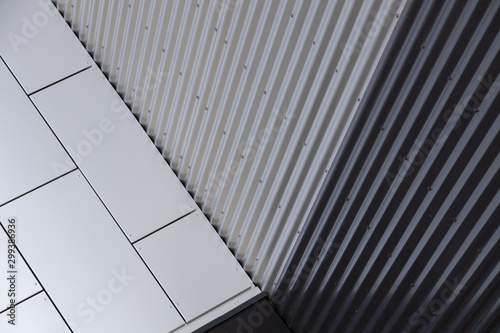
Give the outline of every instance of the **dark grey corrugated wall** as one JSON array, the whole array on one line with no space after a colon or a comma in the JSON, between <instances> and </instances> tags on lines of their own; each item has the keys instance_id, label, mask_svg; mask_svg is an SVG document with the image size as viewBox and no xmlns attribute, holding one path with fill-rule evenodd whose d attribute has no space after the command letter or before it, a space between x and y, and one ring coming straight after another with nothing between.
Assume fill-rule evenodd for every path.
<instances>
[{"instance_id":1,"label":"dark grey corrugated wall","mask_svg":"<svg viewBox=\"0 0 500 333\"><path fill-rule=\"evenodd\" d=\"M500 0L452 1L431 1L412 1L407 4L366 95L342 145L278 286L273 290L272 299L290 327L297 332L500 332L500 104Z\"/></svg>"}]
</instances>

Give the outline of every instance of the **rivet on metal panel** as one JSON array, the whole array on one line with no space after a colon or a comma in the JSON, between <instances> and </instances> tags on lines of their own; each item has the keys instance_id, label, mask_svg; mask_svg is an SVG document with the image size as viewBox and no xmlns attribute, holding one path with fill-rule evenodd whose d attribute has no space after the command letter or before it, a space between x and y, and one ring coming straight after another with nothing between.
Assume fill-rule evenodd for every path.
<instances>
[{"instance_id":1,"label":"rivet on metal panel","mask_svg":"<svg viewBox=\"0 0 500 333\"><path fill-rule=\"evenodd\" d=\"M89 65L89 63L87 62L85 62L85 65Z\"/></svg>"},{"instance_id":2,"label":"rivet on metal panel","mask_svg":"<svg viewBox=\"0 0 500 333\"><path fill-rule=\"evenodd\" d=\"M182 72L179 72L179 75L182 75Z\"/></svg>"},{"instance_id":3,"label":"rivet on metal panel","mask_svg":"<svg viewBox=\"0 0 500 333\"><path fill-rule=\"evenodd\" d=\"M292 18L294 17L293 13L289 16Z\"/></svg>"},{"instance_id":4,"label":"rivet on metal panel","mask_svg":"<svg viewBox=\"0 0 500 333\"><path fill-rule=\"evenodd\" d=\"M165 51L164 47L162 50L163 54Z\"/></svg>"},{"instance_id":5,"label":"rivet on metal panel","mask_svg":"<svg viewBox=\"0 0 500 333\"><path fill-rule=\"evenodd\" d=\"M199 3L197 3L196 5L197 9L199 7Z\"/></svg>"},{"instance_id":6,"label":"rivet on metal panel","mask_svg":"<svg viewBox=\"0 0 500 333\"><path fill-rule=\"evenodd\" d=\"M226 39L224 42L226 45L228 43Z\"/></svg>"},{"instance_id":7,"label":"rivet on metal panel","mask_svg":"<svg viewBox=\"0 0 500 333\"><path fill-rule=\"evenodd\" d=\"M206 105L205 110L208 111L208 106L207 107Z\"/></svg>"},{"instance_id":8,"label":"rivet on metal panel","mask_svg":"<svg viewBox=\"0 0 500 333\"><path fill-rule=\"evenodd\" d=\"M218 31L217 28L214 28L214 31L217 32Z\"/></svg>"},{"instance_id":9,"label":"rivet on metal panel","mask_svg":"<svg viewBox=\"0 0 500 333\"><path fill-rule=\"evenodd\" d=\"M266 91L264 89L263 94L266 95Z\"/></svg>"},{"instance_id":10,"label":"rivet on metal panel","mask_svg":"<svg viewBox=\"0 0 500 333\"><path fill-rule=\"evenodd\" d=\"M432 187L427 187L427 191L430 192L432 189Z\"/></svg>"},{"instance_id":11,"label":"rivet on metal panel","mask_svg":"<svg viewBox=\"0 0 500 333\"><path fill-rule=\"evenodd\" d=\"M371 227L370 226L366 226L366 230L370 230Z\"/></svg>"},{"instance_id":12,"label":"rivet on metal panel","mask_svg":"<svg viewBox=\"0 0 500 333\"><path fill-rule=\"evenodd\" d=\"M259 180L259 183L262 183L262 180Z\"/></svg>"},{"instance_id":13,"label":"rivet on metal panel","mask_svg":"<svg viewBox=\"0 0 500 333\"><path fill-rule=\"evenodd\" d=\"M306 146L307 144L308 143L304 143L303 146Z\"/></svg>"},{"instance_id":14,"label":"rivet on metal panel","mask_svg":"<svg viewBox=\"0 0 500 333\"><path fill-rule=\"evenodd\" d=\"M196 99L199 99L199 96L197 94Z\"/></svg>"},{"instance_id":15,"label":"rivet on metal panel","mask_svg":"<svg viewBox=\"0 0 500 333\"><path fill-rule=\"evenodd\" d=\"M449 80L447 81L451 81L452 79L452 77L450 75L447 79Z\"/></svg>"},{"instance_id":16,"label":"rivet on metal panel","mask_svg":"<svg viewBox=\"0 0 500 333\"><path fill-rule=\"evenodd\" d=\"M325 168L324 173L327 173L329 171L326 169Z\"/></svg>"},{"instance_id":17,"label":"rivet on metal panel","mask_svg":"<svg viewBox=\"0 0 500 333\"><path fill-rule=\"evenodd\" d=\"M391 256L392 258L392 254L388 254L389 259Z\"/></svg>"},{"instance_id":18,"label":"rivet on metal panel","mask_svg":"<svg viewBox=\"0 0 500 333\"><path fill-rule=\"evenodd\" d=\"M148 30L148 26L146 26L145 29Z\"/></svg>"},{"instance_id":19,"label":"rivet on metal panel","mask_svg":"<svg viewBox=\"0 0 500 333\"><path fill-rule=\"evenodd\" d=\"M248 68L246 67L248 66L244 65L244 69Z\"/></svg>"},{"instance_id":20,"label":"rivet on metal panel","mask_svg":"<svg viewBox=\"0 0 500 333\"><path fill-rule=\"evenodd\" d=\"M278 208L281 208L281 205L278 205Z\"/></svg>"},{"instance_id":21,"label":"rivet on metal panel","mask_svg":"<svg viewBox=\"0 0 500 333\"><path fill-rule=\"evenodd\" d=\"M345 200L346 202L349 201L349 197L345 197Z\"/></svg>"},{"instance_id":22,"label":"rivet on metal panel","mask_svg":"<svg viewBox=\"0 0 500 333\"><path fill-rule=\"evenodd\" d=\"M359 96L357 99L358 103L360 100Z\"/></svg>"},{"instance_id":23,"label":"rivet on metal panel","mask_svg":"<svg viewBox=\"0 0 500 333\"><path fill-rule=\"evenodd\" d=\"M414 283L410 283L410 287L414 287Z\"/></svg>"},{"instance_id":24,"label":"rivet on metal panel","mask_svg":"<svg viewBox=\"0 0 500 333\"><path fill-rule=\"evenodd\" d=\"M384 127L382 127L381 126L380 131L384 131Z\"/></svg>"},{"instance_id":25,"label":"rivet on metal panel","mask_svg":"<svg viewBox=\"0 0 500 333\"><path fill-rule=\"evenodd\" d=\"M314 45L317 43L314 41L311 43Z\"/></svg>"},{"instance_id":26,"label":"rivet on metal panel","mask_svg":"<svg viewBox=\"0 0 500 333\"><path fill-rule=\"evenodd\" d=\"M452 222L454 223L457 222L457 218L452 218Z\"/></svg>"},{"instance_id":27,"label":"rivet on metal panel","mask_svg":"<svg viewBox=\"0 0 500 333\"><path fill-rule=\"evenodd\" d=\"M221 215L225 214L224 213L224 211L221 211Z\"/></svg>"},{"instance_id":28,"label":"rivet on metal panel","mask_svg":"<svg viewBox=\"0 0 500 333\"><path fill-rule=\"evenodd\" d=\"M396 13L395 18L399 18L399 15L397 14Z\"/></svg>"},{"instance_id":29,"label":"rivet on metal panel","mask_svg":"<svg viewBox=\"0 0 500 333\"><path fill-rule=\"evenodd\" d=\"M338 71L338 69L335 69L335 73L339 72Z\"/></svg>"}]
</instances>

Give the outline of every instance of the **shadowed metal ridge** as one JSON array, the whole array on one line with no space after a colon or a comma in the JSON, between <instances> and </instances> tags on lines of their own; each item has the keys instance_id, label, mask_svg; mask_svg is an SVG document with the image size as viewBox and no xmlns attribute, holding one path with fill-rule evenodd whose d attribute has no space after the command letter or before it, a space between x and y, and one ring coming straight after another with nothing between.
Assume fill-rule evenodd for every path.
<instances>
[{"instance_id":1,"label":"shadowed metal ridge","mask_svg":"<svg viewBox=\"0 0 500 333\"><path fill-rule=\"evenodd\" d=\"M279 282L271 296L280 314L294 332L500 332L500 327L500 221L500 1L445 1L409 1L378 68L335 160Z\"/></svg>"}]
</instances>

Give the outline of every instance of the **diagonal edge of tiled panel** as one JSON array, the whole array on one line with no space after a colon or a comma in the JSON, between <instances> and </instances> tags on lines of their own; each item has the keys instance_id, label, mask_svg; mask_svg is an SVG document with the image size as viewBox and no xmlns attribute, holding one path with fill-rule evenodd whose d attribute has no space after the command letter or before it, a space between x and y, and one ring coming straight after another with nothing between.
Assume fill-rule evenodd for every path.
<instances>
[{"instance_id":1,"label":"diagonal edge of tiled panel","mask_svg":"<svg viewBox=\"0 0 500 333\"><path fill-rule=\"evenodd\" d=\"M66 170L72 170L76 167L57 139L47 126L43 119L3 62L0 59L0 99L3 108L0 114L0 155L3 162L0 165L0 205L1 205L60 176L57 170L61 165Z\"/></svg>"},{"instance_id":2,"label":"diagonal edge of tiled panel","mask_svg":"<svg viewBox=\"0 0 500 333\"><path fill-rule=\"evenodd\" d=\"M106 79L90 59L87 64L93 68L82 71L85 67L61 74L40 88L28 89L20 74L23 70L16 61L8 60L12 65L11 69L28 93L37 92L32 96L42 114L80 169L90 183L131 241L138 240L193 211L196 205L183 186L158 152L144 131ZM222 297L226 302L215 301L216 307L193 315L190 323L178 328L182 332L192 330L216 318L257 294L260 290L250 282L250 286L243 286L235 295ZM68 45L68 41L64 36L58 39L49 33L47 28L44 34L36 34L28 45L35 51L45 52L54 44ZM54 68L54 61L44 56L36 59L35 70L36 75L43 76L44 71L62 72L58 68ZM69 55L76 50L85 55L76 55L75 59L88 57L87 53L79 43L68 27L64 26L76 43L71 42ZM43 189L67 178L69 174L23 197L21 201L33 196L37 196ZM71 168L66 168L63 164L59 164L59 173L69 172ZM1 208L7 209L20 203L18 199ZM58 115L51 122L46 112ZM65 122L59 122L58 117L68 117ZM34 0L24 0L20 2L34 4ZM45 266L41 265L34 270L38 277L38 270ZM73 133L67 130L66 126L72 126ZM67 70L67 63L62 62L62 67ZM31 57L24 61L32 62L35 58ZM230 254L228 250L219 238L221 245ZM215 230L211 229L212 234L218 238ZM53 286L56 294L61 291ZM53 45L57 50L61 45ZM169 255L160 252L160 256Z\"/></svg>"},{"instance_id":3,"label":"diagonal edge of tiled panel","mask_svg":"<svg viewBox=\"0 0 500 333\"><path fill-rule=\"evenodd\" d=\"M15 255L15 247L13 243L9 242L9 238L6 232L0 227L0 253L5 253L5 255L0 262L0 271L6 274L0 278L0 316L3 316L3 312L10 307L11 301L17 304L42 290L42 288L29 268L23 258ZM8 224L15 225L16 221L15 217L6 217L6 221ZM15 280L11 281L10 277L15 274ZM0 221L5 219L0 215ZM8 273L10 272L14 272L14 274ZM12 288L11 284L15 285Z\"/></svg>"},{"instance_id":4,"label":"diagonal edge of tiled panel","mask_svg":"<svg viewBox=\"0 0 500 333\"><path fill-rule=\"evenodd\" d=\"M171 331L185 323L126 237L121 232L109 213L78 169L1 207L0 216L17 216L16 232L18 255L23 257L36 275L44 289L73 331L94 332L139 332L143 327L148 327L148 332L160 332ZM8 221L3 217L0 222L5 230Z\"/></svg>"},{"instance_id":5,"label":"diagonal edge of tiled panel","mask_svg":"<svg viewBox=\"0 0 500 333\"><path fill-rule=\"evenodd\" d=\"M195 208L195 203L151 141L143 129L102 73L95 66L32 95L32 100L47 122L127 236L133 242L166 225L180 218Z\"/></svg>"},{"instance_id":6,"label":"diagonal edge of tiled panel","mask_svg":"<svg viewBox=\"0 0 500 333\"><path fill-rule=\"evenodd\" d=\"M91 65L91 56L85 52L81 52L82 46L50 0L18 0L16 1L0 1L0 54L24 89L29 94L76 73Z\"/></svg>"},{"instance_id":7,"label":"diagonal edge of tiled panel","mask_svg":"<svg viewBox=\"0 0 500 333\"><path fill-rule=\"evenodd\" d=\"M145 261L171 298L182 315L189 322L204 314L253 287L253 283L250 279L201 211L197 211L171 224L134 244ZM175 252L175 255L158 255L158 253L170 254Z\"/></svg>"},{"instance_id":8,"label":"diagonal edge of tiled panel","mask_svg":"<svg viewBox=\"0 0 500 333\"><path fill-rule=\"evenodd\" d=\"M14 313L8 313L12 316L5 315L0 322L0 332L5 333L47 332L54 333L70 333L70 330L53 305L45 292L41 292L15 307Z\"/></svg>"}]
</instances>

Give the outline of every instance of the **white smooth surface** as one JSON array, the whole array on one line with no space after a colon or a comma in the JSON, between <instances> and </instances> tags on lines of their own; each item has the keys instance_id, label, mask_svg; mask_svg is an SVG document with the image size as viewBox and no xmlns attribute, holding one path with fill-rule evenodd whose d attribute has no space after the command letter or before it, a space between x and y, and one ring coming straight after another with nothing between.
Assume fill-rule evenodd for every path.
<instances>
[{"instance_id":1,"label":"white smooth surface","mask_svg":"<svg viewBox=\"0 0 500 333\"><path fill-rule=\"evenodd\" d=\"M257 295L261 293L260 289L257 287L253 287L249 289L228 301L224 303L207 313L201 316L190 322L184 326L179 328L174 331L176 333L191 333L216 319Z\"/></svg>"},{"instance_id":2,"label":"white smooth surface","mask_svg":"<svg viewBox=\"0 0 500 333\"><path fill-rule=\"evenodd\" d=\"M79 171L74 171L0 208L0 216L16 216L19 220L18 234L22 241L20 250L63 316L75 331L98 333L121 332L125 333L150 332L167 332L183 324L184 322L127 239L120 230Z\"/></svg>"},{"instance_id":3,"label":"white smooth surface","mask_svg":"<svg viewBox=\"0 0 500 333\"><path fill-rule=\"evenodd\" d=\"M36 293L42 290L40 286L20 255L16 253L16 268L17 274L16 301L19 302ZM0 272L7 274L7 271L10 271L7 260L8 237L4 230L0 228ZM10 283L0 274L0 312L5 310L9 305L10 299L7 294ZM0 220L3 225L9 217L0 216ZM20 242L22 243L22 235L19 235ZM0 318L4 316L3 313Z\"/></svg>"},{"instance_id":4,"label":"white smooth surface","mask_svg":"<svg viewBox=\"0 0 500 333\"><path fill-rule=\"evenodd\" d=\"M76 167L33 105L3 62L0 59L0 99L2 107L0 111L0 160L0 205L61 175L63 171L68 171Z\"/></svg>"},{"instance_id":5,"label":"white smooth surface","mask_svg":"<svg viewBox=\"0 0 500 333\"><path fill-rule=\"evenodd\" d=\"M135 246L183 316L188 322L253 286L251 281L234 257L205 217L199 210L191 214L136 243Z\"/></svg>"},{"instance_id":6,"label":"white smooth surface","mask_svg":"<svg viewBox=\"0 0 500 333\"><path fill-rule=\"evenodd\" d=\"M31 93L77 72L89 66L92 62L91 58L53 5L50 0L1 0L0 5L0 54L6 62L27 93Z\"/></svg>"},{"instance_id":7,"label":"white smooth surface","mask_svg":"<svg viewBox=\"0 0 500 333\"><path fill-rule=\"evenodd\" d=\"M16 325L14 326L7 323L7 316L4 314L1 315L0 326L0 332L5 333L69 333L71 332L57 311L44 292L43 292L22 303L16 308L17 314ZM83 333L75 331L74 333Z\"/></svg>"},{"instance_id":8,"label":"white smooth surface","mask_svg":"<svg viewBox=\"0 0 500 333\"><path fill-rule=\"evenodd\" d=\"M99 70L93 71L87 70L33 95L32 99L49 124L117 221L132 241L136 240L184 215L189 211L194 210L195 203L116 92Z\"/></svg>"}]
</instances>

